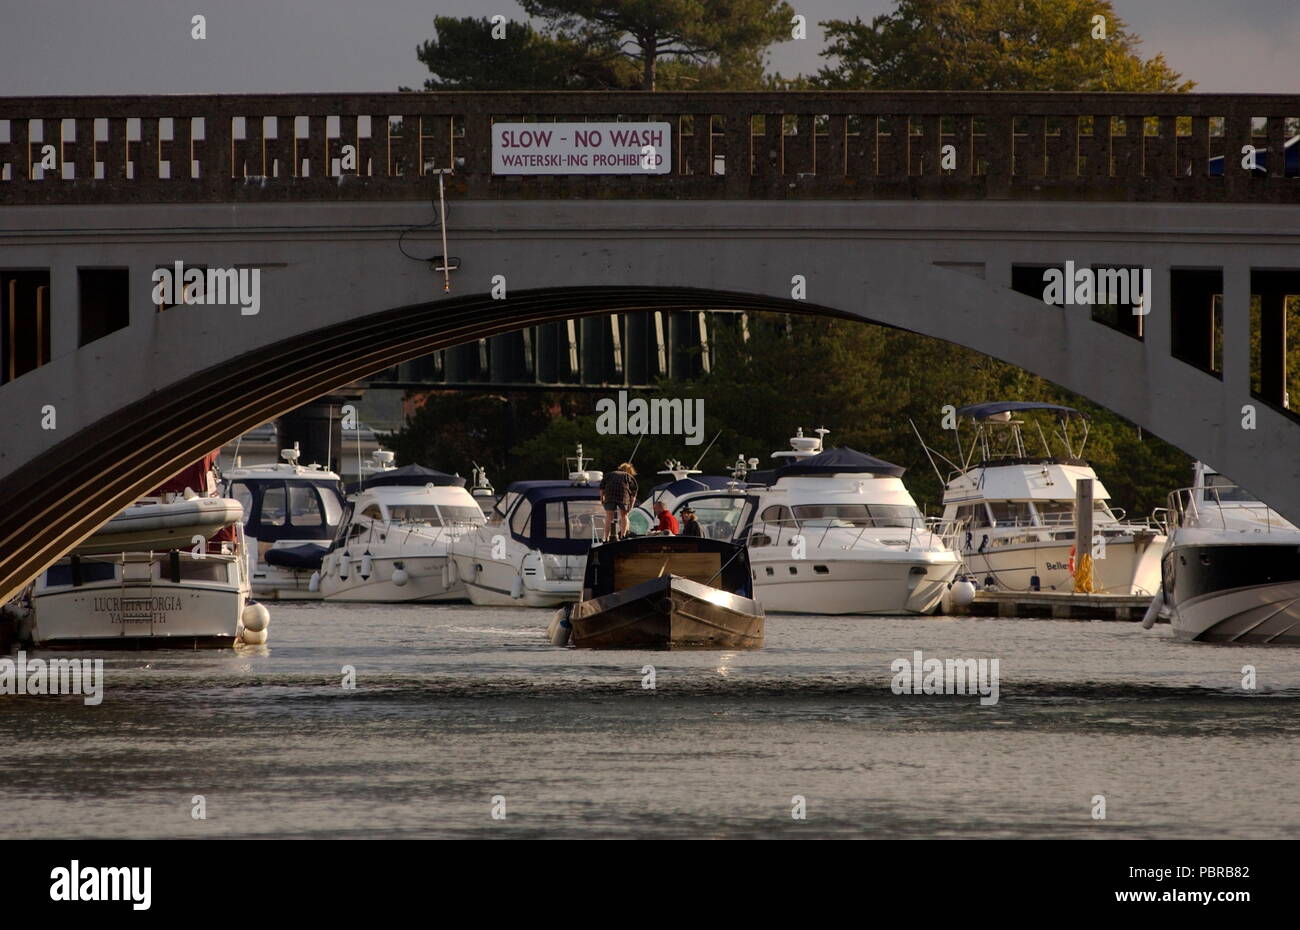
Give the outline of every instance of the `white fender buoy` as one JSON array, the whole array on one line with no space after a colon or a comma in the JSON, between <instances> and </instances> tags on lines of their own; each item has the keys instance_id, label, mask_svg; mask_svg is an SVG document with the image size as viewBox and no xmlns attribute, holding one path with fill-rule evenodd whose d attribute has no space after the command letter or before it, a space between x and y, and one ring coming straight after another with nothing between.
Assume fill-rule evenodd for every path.
<instances>
[{"instance_id":1,"label":"white fender buoy","mask_svg":"<svg viewBox=\"0 0 1300 930\"><path fill-rule=\"evenodd\" d=\"M373 572L373 561L371 555L367 552L363 557L360 564L360 576L363 581L368 580Z\"/></svg>"},{"instance_id":2,"label":"white fender buoy","mask_svg":"<svg viewBox=\"0 0 1300 930\"><path fill-rule=\"evenodd\" d=\"M250 631L254 633L264 632L269 624L269 612L265 606L256 602L250 602L244 608L241 614L241 618L245 631Z\"/></svg>"},{"instance_id":3,"label":"white fender buoy","mask_svg":"<svg viewBox=\"0 0 1300 930\"><path fill-rule=\"evenodd\" d=\"M523 596L524 584L522 575L516 574L511 586L511 597L514 599L518 599Z\"/></svg>"},{"instance_id":4,"label":"white fender buoy","mask_svg":"<svg viewBox=\"0 0 1300 930\"><path fill-rule=\"evenodd\" d=\"M448 555L446 562L446 571L447 587L449 588L455 584L458 580L459 569L456 560Z\"/></svg>"},{"instance_id":5,"label":"white fender buoy","mask_svg":"<svg viewBox=\"0 0 1300 930\"><path fill-rule=\"evenodd\" d=\"M1151 629L1155 624L1164 605L1164 593L1162 588L1153 598L1143 618L1142 623L1143 629Z\"/></svg>"},{"instance_id":6,"label":"white fender buoy","mask_svg":"<svg viewBox=\"0 0 1300 930\"><path fill-rule=\"evenodd\" d=\"M974 584L967 580L963 579L953 584L950 590L951 602L955 607L964 608L970 606L974 599L976 592Z\"/></svg>"},{"instance_id":7,"label":"white fender buoy","mask_svg":"<svg viewBox=\"0 0 1300 930\"><path fill-rule=\"evenodd\" d=\"M268 637L268 630L263 630L255 632L245 629L240 637L241 641L246 645L262 645L266 644Z\"/></svg>"},{"instance_id":8,"label":"white fender buoy","mask_svg":"<svg viewBox=\"0 0 1300 930\"><path fill-rule=\"evenodd\" d=\"M313 573L309 581L308 588L309 592L314 593L318 593L320 588L321 574L319 570Z\"/></svg>"},{"instance_id":9,"label":"white fender buoy","mask_svg":"<svg viewBox=\"0 0 1300 930\"><path fill-rule=\"evenodd\" d=\"M403 568L397 568L392 572L391 579L393 584L399 587L403 586L408 582L409 578L407 571Z\"/></svg>"},{"instance_id":10,"label":"white fender buoy","mask_svg":"<svg viewBox=\"0 0 1300 930\"><path fill-rule=\"evenodd\" d=\"M348 580L350 569L350 555L345 551L339 555L338 568L338 575L341 580Z\"/></svg>"}]
</instances>

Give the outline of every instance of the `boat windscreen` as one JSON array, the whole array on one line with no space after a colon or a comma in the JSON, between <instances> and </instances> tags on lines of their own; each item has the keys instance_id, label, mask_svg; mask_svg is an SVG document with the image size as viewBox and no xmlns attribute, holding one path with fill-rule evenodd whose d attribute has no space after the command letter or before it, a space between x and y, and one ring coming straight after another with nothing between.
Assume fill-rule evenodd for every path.
<instances>
[{"instance_id":1,"label":"boat windscreen","mask_svg":"<svg viewBox=\"0 0 1300 930\"><path fill-rule=\"evenodd\" d=\"M915 506L909 505L875 504L803 504L792 507L794 517L802 527L909 527L923 521L923 516Z\"/></svg>"}]
</instances>

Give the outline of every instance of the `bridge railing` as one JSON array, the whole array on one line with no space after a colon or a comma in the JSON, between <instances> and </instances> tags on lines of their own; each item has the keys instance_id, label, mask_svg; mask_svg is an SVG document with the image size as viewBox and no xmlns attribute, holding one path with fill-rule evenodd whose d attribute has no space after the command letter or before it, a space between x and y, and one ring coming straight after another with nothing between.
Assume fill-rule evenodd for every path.
<instances>
[{"instance_id":1,"label":"bridge railing","mask_svg":"<svg viewBox=\"0 0 1300 930\"><path fill-rule=\"evenodd\" d=\"M857 92L687 93L487 92L302 95L0 97L0 204L419 199L429 197L431 172L450 167L452 193L475 198L920 198L1298 202L1300 145L1287 145L1300 131L1300 98L1282 95ZM669 173L625 176L493 176L490 127L494 121L616 121L668 121L672 133Z\"/></svg>"}]
</instances>

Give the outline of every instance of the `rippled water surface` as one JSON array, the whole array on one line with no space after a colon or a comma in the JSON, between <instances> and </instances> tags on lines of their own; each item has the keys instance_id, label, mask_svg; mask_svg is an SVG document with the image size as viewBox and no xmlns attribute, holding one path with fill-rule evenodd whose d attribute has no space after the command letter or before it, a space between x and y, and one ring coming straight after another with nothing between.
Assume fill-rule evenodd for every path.
<instances>
[{"instance_id":1,"label":"rippled water surface","mask_svg":"<svg viewBox=\"0 0 1300 930\"><path fill-rule=\"evenodd\" d=\"M0 808L9 837L544 837L577 836L710 837L1297 837L1300 830L1293 778L1300 753L1300 649L1177 644L1166 626L1145 632L1135 623L963 619L769 616L766 649L753 652L595 652L553 648L543 638L549 610L273 604L270 646L242 651L85 653L105 660L104 703L86 707L79 698L0 696ZM987 708L973 695L895 695L889 663L917 649L930 658L998 658L1001 701ZM1258 690L1241 689L1244 665L1257 668ZM791 818L794 796L806 798L807 819ZM1095 795L1105 796L1106 820L1092 818ZM192 818L194 795L205 798L206 820ZM494 796L504 796L505 819L491 818ZM343 688L344 666L355 667L355 690ZM656 689L642 687L646 664L654 666Z\"/></svg>"}]
</instances>

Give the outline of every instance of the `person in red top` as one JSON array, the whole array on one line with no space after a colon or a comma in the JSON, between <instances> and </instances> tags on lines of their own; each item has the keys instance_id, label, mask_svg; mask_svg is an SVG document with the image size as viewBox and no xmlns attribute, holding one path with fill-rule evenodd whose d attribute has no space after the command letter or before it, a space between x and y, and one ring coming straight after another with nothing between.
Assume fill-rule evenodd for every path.
<instances>
[{"instance_id":1,"label":"person in red top","mask_svg":"<svg viewBox=\"0 0 1300 930\"><path fill-rule=\"evenodd\" d=\"M656 530L661 532L665 532L675 535L679 533L679 524L677 520L666 508L661 502L657 501L654 504L654 511L658 519Z\"/></svg>"}]
</instances>

